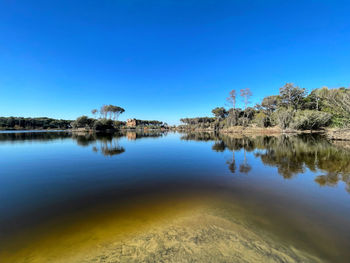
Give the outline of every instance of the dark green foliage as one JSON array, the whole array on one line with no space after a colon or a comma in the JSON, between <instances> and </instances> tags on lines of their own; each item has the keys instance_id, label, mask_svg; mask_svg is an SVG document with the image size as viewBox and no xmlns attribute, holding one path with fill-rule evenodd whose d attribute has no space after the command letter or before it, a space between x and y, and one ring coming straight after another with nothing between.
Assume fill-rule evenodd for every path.
<instances>
[{"instance_id":1,"label":"dark green foliage","mask_svg":"<svg viewBox=\"0 0 350 263\"><path fill-rule=\"evenodd\" d=\"M303 102L303 98L304 100L306 94L306 90L293 85L292 83L286 83L281 89L280 87L280 91L281 105L288 108L293 108L296 110L302 107Z\"/></svg>"},{"instance_id":2,"label":"dark green foliage","mask_svg":"<svg viewBox=\"0 0 350 263\"><path fill-rule=\"evenodd\" d=\"M228 113L224 107L216 107L216 108L212 110L213 115L217 118L222 118L222 119L226 117Z\"/></svg>"},{"instance_id":3,"label":"dark green foliage","mask_svg":"<svg viewBox=\"0 0 350 263\"><path fill-rule=\"evenodd\" d=\"M89 118L86 116L80 116L82 117L78 117L76 121L72 122L72 124L71 124L73 129L77 129L81 128L95 130L101 131L110 129L114 129L116 127L114 121L110 119L104 119L106 118L98 119Z\"/></svg>"},{"instance_id":4,"label":"dark green foliage","mask_svg":"<svg viewBox=\"0 0 350 263\"><path fill-rule=\"evenodd\" d=\"M321 103L318 90L317 88L316 90L314 90L305 98L304 99L303 105L303 109L314 110L318 111L321 110Z\"/></svg>"},{"instance_id":5,"label":"dark green foliage","mask_svg":"<svg viewBox=\"0 0 350 263\"><path fill-rule=\"evenodd\" d=\"M256 112L254 108L250 107L247 107L243 112L245 118L249 119L250 122L253 119Z\"/></svg>"},{"instance_id":6,"label":"dark green foliage","mask_svg":"<svg viewBox=\"0 0 350 263\"><path fill-rule=\"evenodd\" d=\"M185 124L186 125L180 125L179 128L182 129L215 129L215 127L218 123L215 117L197 117L195 118L186 118L180 119L181 122Z\"/></svg>"},{"instance_id":7,"label":"dark green foliage","mask_svg":"<svg viewBox=\"0 0 350 263\"><path fill-rule=\"evenodd\" d=\"M215 121L215 118L209 117L197 117L193 118L184 118L179 120L185 124L188 124L193 125L201 123L211 123Z\"/></svg>"},{"instance_id":8,"label":"dark green foliage","mask_svg":"<svg viewBox=\"0 0 350 263\"><path fill-rule=\"evenodd\" d=\"M92 127L95 130L103 130L114 129L114 124L113 120L109 119L99 119L95 121Z\"/></svg>"},{"instance_id":9,"label":"dark green foliage","mask_svg":"<svg viewBox=\"0 0 350 263\"><path fill-rule=\"evenodd\" d=\"M228 127L235 126L239 125L239 118L243 116L244 112L240 109L231 109L230 108L229 113L226 119L226 126Z\"/></svg>"},{"instance_id":10,"label":"dark green foliage","mask_svg":"<svg viewBox=\"0 0 350 263\"><path fill-rule=\"evenodd\" d=\"M77 128L89 128L93 127L96 120L91 118L89 118L86 116L80 116L82 117L78 117L75 121L71 123L72 128L76 129Z\"/></svg>"},{"instance_id":11,"label":"dark green foliage","mask_svg":"<svg viewBox=\"0 0 350 263\"><path fill-rule=\"evenodd\" d=\"M136 119L136 125L139 127L157 128L161 127L165 127L166 125L162 121L152 120L142 120Z\"/></svg>"},{"instance_id":12,"label":"dark green foliage","mask_svg":"<svg viewBox=\"0 0 350 263\"><path fill-rule=\"evenodd\" d=\"M125 126L126 124L126 122L124 121L114 121L114 126L116 127L120 127L118 128Z\"/></svg>"},{"instance_id":13,"label":"dark green foliage","mask_svg":"<svg viewBox=\"0 0 350 263\"><path fill-rule=\"evenodd\" d=\"M42 129L67 129L71 128L70 123L73 121L69 120L62 120L47 118L46 117L36 118L13 117L0 117L0 130L19 130Z\"/></svg>"},{"instance_id":14,"label":"dark green foliage","mask_svg":"<svg viewBox=\"0 0 350 263\"><path fill-rule=\"evenodd\" d=\"M264 98L261 104L262 108L269 112L272 112L276 110L279 104L280 106L281 102L281 98L280 96L272 95L274 96L269 96Z\"/></svg>"}]
</instances>

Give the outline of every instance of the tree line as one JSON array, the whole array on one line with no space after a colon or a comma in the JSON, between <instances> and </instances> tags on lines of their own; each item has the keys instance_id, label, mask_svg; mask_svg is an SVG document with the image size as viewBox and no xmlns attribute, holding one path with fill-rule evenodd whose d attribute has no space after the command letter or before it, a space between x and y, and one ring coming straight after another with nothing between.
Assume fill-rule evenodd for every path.
<instances>
[{"instance_id":1,"label":"tree line","mask_svg":"<svg viewBox=\"0 0 350 263\"><path fill-rule=\"evenodd\" d=\"M55 119L43 117L37 118L12 117L0 117L0 130L19 130L42 129L68 129L71 127L70 125L72 121L70 120Z\"/></svg>"},{"instance_id":2,"label":"tree line","mask_svg":"<svg viewBox=\"0 0 350 263\"><path fill-rule=\"evenodd\" d=\"M313 90L309 93L303 88L298 87L291 83L288 83L279 89L279 94L265 97L261 102L251 107L251 101L252 93L249 88L241 89L239 94L244 106L243 108L236 108L237 96L235 90L230 91L227 100L229 104L229 109L222 107L217 107L211 111L215 118L206 117L186 118L179 120L184 124L179 128L204 129L219 129L237 126L248 126L269 127L278 126L283 129L308 130L316 130L325 127L350 127L350 89L344 87L332 89L325 87Z\"/></svg>"},{"instance_id":3,"label":"tree line","mask_svg":"<svg viewBox=\"0 0 350 263\"><path fill-rule=\"evenodd\" d=\"M0 117L0 130L26 130L49 129L61 129L59 130L69 129L100 130L112 130L119 129L126 126L126 122L118 120L120 115L126 111L123 107L111 105L104 105L98 109L91 109L92 117L84 115L79 117L74 121L70 120L54 119L45 117L35 118L13 117ZM141 127L156 128L167 127L168 125L163 122L155 120L136 120L137 126Z\"/></svg>"},{"instance_id":4,"label":"tree line","mask_svg":"<svg viewBox=\"0 0 350 263\"><path fill-rule=\"evenodd\" d=\"M82 128L92 130L109 130L118 129L122 128L126 126L126 121L119 121L118 119L121 114L125 112L125 109L119 106L111 105L104 105L99 109L95 109L91 110L93 117L89 117L85 115L78 117L75 121L71 123L72 129L77 129ZM159 128L163 127L167 127L167 124L161 121L153 120L141 120L135 119L137 127Z\"/></svg>"},{"instance_id":5,"label":"tree line","mask_svg":"<svg viewBox=\"0 0 350 263\"><path fill-rule=\"evenodd\" d=\"M135 119L136 125L137 126L142 127L157 128L162 127L166 127L168 126L167 123L161 121L155 120L145 120Z\"/></svg>"}]
</instances>

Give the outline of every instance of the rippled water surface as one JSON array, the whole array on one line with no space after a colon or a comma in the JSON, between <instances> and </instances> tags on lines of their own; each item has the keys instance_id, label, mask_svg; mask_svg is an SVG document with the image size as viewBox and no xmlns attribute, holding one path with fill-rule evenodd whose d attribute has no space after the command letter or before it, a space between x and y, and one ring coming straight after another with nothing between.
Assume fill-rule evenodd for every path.
<instances>
[{"instance_id":1,"label":"rippled water surface","mask_svg":"<svg viewBox=\"0 0 350 263\"><path fill-rule=\"evenodd\" d=\"M138 133L132 132L111 135L93 134L72 134L68 132L1 132L0 137L0 262L222 262L350 262L350 151L345 142L332 143L319 136L260 136L248 137L201 133L186 134L151 132Z\"/></svg>"}]
</instances>

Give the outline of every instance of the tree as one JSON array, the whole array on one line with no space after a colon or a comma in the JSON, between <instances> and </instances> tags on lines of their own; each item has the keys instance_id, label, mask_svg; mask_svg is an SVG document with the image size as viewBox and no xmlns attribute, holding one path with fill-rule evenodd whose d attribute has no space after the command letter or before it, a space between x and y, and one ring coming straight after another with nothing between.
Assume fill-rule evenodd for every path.
<instances>
[{"instance_id":1,"label":"tree","mask_svg":"<svg viewBox=\"0 0 350 263\"><path fill-rule=\"evenodd\" d=\"M212 110L213 115L217 118L221 118L224 119L227 115L228 113L224 107L217 107Z\"/></svg>"},{"instance_id":2,"label":"tree","mask_svg":"<svg viewBox=\"0 0 350 263\"><path fill-rule=\"evenodd\" d=\"M110 105L103 105L100 110L101 115L106 119L109 113L109 119L112 119L112 115L113 116L113 120L118 120L119 115L126 111L122 108L118 106Z\"/></svg>"},{"instance_id":3,"label":"tree","mask_svg":"<svg viewBox=\"0 0 350 263\"><path fill-rule=\"evenodd\" d=\"M83 115L83 116L78 117L75 121L71 124L73 128L83 128L87 127L92 128L96 120Z\"/></svg>"},{"instance_id":4,"label":"tree","mask_svg":"<svg viewBox=\"0 0 350 263\"><path fill-rule=\"evenodd\" d=\"M93 109L92 111L91 109L91 113L95 116L97 114L98 110L97 109Z\"/></svg>"},{"instance_id":5,"label":"tree","mask_svg":"<svg viewBox=\"0 0 350 263\"><path fill-rule=\"evenodd\" d=\"M120 113L121 115L124 111L125 113L125 109L122 109L124 108L118 106L110 105L110 109L113 114L113 120L118 120Z\"/></svg>"},{"instance_id":6,"label":"tree","mask_svg":"<svg viewBox=\"0 0 350 263\"><path fill-rule=\"evenodd\" d=\"M282 88L281 86L280 91L281 103L288 108L293 108L296 110L302 107L303 99L304 99L306 94L306 90L300 88L292 83L286 83Z\"/></svg>"},{"instance_id":7,"label":"tree","mask_svg":"<svg viewBox=\"0 0 350 263\"><path fill-rule=\"evenodd\" d=\"M239 123L239 119L242 114L243 116L243 112L242 110L238 108L239 109L230 109L227 117L225 121L226 121L226 125L229 127L238 125Z\"/></svg>"},{"instance_id":8,"label":"tree","mask_svg":"<svg viewBox=\"0 0 350 263\"><path fill-rule=\"evenodd\" d=\"M229 95L226 100L228 101L228 103L232 104L232 108L235 109L236 99L236 92L235 90L231 90L229 93Z\"/></svg>"},{"instance_id":9,"label":"tree","mask_svg":"<svg viewBox=\"0 0 350 263\"><path fill-rule=\"evenodd\" d=\"M241 89L240 92L240 94L243 100L244 106L245 104L245 108L246 110L247 106L250 102L249 100L252 95L252 93L249 88L244 88L246 89Z\"/></svg>"},{"instance_id":10,"label":"tree","mask_svg":"<svg viewBox=\"0 0 350 263\"><path fill-rule=\"evenodd\" d=\"M109 112L109 107L107 105L103 105L100 109L100 113L103 118L105 119L107 118L108 110Z\"/></svg>"},{"instance_id":11,"label":"tree","mask_svg":"<svg viewBox=\"0 0 350 263\"><path fill-rule=\"evenodd\" d=\"M280 97L275 95L271 96L268 96L264 98L261 104L261 105L266 111L270 113L276 110L278 106L280 99Z\"/></svg>"}]
</instances>

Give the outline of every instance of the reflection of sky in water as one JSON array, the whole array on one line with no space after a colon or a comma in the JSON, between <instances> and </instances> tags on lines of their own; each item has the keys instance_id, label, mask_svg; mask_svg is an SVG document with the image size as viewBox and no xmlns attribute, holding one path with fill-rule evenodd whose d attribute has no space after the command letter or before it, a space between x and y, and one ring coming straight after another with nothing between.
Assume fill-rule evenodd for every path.
<instances>
[{"instance_id":1,"label":"reflection of sky in water","mask_svg":"<svg viewBox=\"0 0 350 263\"><path fill-rule=\"evenodd\" d=\"M290 210L306 217L314 215L320 216L319 223L337 234L340 228L349 229L350 207L349 201L350 195L346 191L346 186L341 180L332 187L321 187L315 180L316 176L323 175L324 171L311 171L303 165L303 173L297 174L286 180L278 172L276 165L265 165L260 155L269 152L262 148L257 149L250 145L248 150L243 147L236 147L234 153L229 149L232 139L218 138L208 138L204 141L199 138L188 140L181 135L173 133L159 136L138 137L131 135L112 138L97 137L71 138L70 134L62 133L60 137L51 133L48 139L36 137L11 141L0 136L0 201L0 230L10 234L12 230L39 220L46 220L59 214L90 206L96 206L107 203L120 202L134 198L157 194L161 197L171 193L180 195L190 192L198 192L199 194L224 195L230 196L235 200L248 200L267 207L272 207L281 214ZM333 220L338 223L337 227L331 225ZM327 157L336 161L337 156ZM9 221L14 225L8 229ZM292 155L306 153L291 153ZM301 143L297 140L293 143ZM289 163L287 158L284 162Z\"/></svg>"},{"instance_id":2,"label":"reflection of sky in water","mask_svg":"<svg viewBox=\"0 0 350 263\"><path fill-rule=\"evenodd\" d=\"M315 183L315 176L325 174L320 171L312 172L303 166L304 173L294 175L289 179L284 180L277 172L277 168L272 165L265 165L257 155L266 153L266 149L256 149L248 152L242 148L234 152L234 159L235 173L231 174L233 153L227 148L222 152L216 152L211 149L215 145L213 141L178 140L179 135L170 133L165 137L152 137L139 140L131 140L126 137L110 138L106 140L88 139L82 148L77 146L77 139L73 140L67 138L45 141L36 140L14 143L2 143L0 150L1 179L0 190L2 198L1 208L9 207L20 209L23 198L29 203L47 202L51 199L74 196L86 192L102 191L106 188L121 187L129 184L148 183L153 182L164 183L171 181L184 182L194 180L214 181L218 178L227 182L284 193L289 192L298 197L305 195L309 196L316 195L327 199L326 205L332 201L346 204L349 197L344 190L344 183L340 182L332 187L321 187ZM120 150L114 155L103 154L103 148L107 148Z\"/></svg>"}]
</instances>

